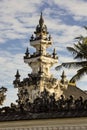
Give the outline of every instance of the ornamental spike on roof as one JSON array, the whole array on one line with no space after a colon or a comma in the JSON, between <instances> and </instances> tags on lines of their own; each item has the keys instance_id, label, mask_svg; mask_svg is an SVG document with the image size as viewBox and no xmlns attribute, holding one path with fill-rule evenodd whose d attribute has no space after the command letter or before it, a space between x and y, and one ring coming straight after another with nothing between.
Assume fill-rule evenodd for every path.
<instances>
[{"instance_id":1,"label":"ornamental spike on roof","mask_svg":"<svg viewBox=\"0 0 87 130\"><path fill-rule=\"evenodd\" d=\"M15 77L18 78L20 77L19 70L17 70Z\"/></svg>"},{"instance_id":2,"label":"ornamental spike on roof","mask_svg":"<svg viewBox=\"0 0 87 130\"><path fill-rule=\"evenodd\" d=\"M66 76L64 70L63 71L61 77L62 78L66 78Z\"/></svg>"},{"instance_id":3,"label":"ornamental spike on roof","mask_svg":"<svg viewBox=\"0 0 87 130\"><path fill-rule=\"evenodd\" d=\"M42 27L44 23L44 18L43 20L42 11L41 13L39 23L40 26Z\"/></svg>"},{"instance_id":4,"label":"ornamental spike on roof","mask_svg":"<svg viewBox=\"0 0 87 130\"><path fill-rule=\"evenodd\" d=\"M43 34L48 34L47 27L44 23L44 19L43 18L42 13L41 11L40 20L39 18L39 23L36 27L36 31L33 33L38 34L40 34L45 33Z\"/></svg>"}]
</instances>

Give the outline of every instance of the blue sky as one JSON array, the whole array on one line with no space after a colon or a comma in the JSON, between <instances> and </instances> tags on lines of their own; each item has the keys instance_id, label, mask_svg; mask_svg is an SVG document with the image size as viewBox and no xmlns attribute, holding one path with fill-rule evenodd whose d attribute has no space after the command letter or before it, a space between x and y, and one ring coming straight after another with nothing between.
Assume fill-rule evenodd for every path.
<instances>
[{"instance_id":1,"label":"blue sky","mask_svg":"<svg viewBox=\"0 0 87 130\"><path fill-rule=\"evenodd\" d=\"M29 47L31 54L34 50L29 44L29 40L31 36L35 30L35 28L38 23L41 10L43 13L44 21L47 26L48 30L52 37L53 41L53 43L52 48L48 49L49 53L52 53L53 48L56 48L57 53L59 58L58 62L51 70L54 75L55 78L56 76L59 80L62 72L63 71L55 71L55 66L63 62L69 61L73 61L73 57L72 56L66 49L67 46L71 46L76 42L74 38L82 34L82 35L86 36L87 34L83 27L85 25L86 27L87 23L87 1L85 0L34 0L36 1L30 0L0 0L0 69L0 86L4 86L8 88L7 97L7 98L4 104L8 105L12 102L14 102L17 98L16 94L18 90L14 88L12 83L14 79L14 75L15 75L17 69L19 69L21 75L21 79L22 79L28 76L26 75L31 72L30 66L29 68L28 65L24 63L23 58L26 48L27 47ZM77 82L77 86L82 89L86 90L87 88L87 76L84 76L81 80ZM65 72L67 76L67 79L69 79L75 74L76 70L72 69L69 70L64 68Z\"/></svg>"}]
</instances>

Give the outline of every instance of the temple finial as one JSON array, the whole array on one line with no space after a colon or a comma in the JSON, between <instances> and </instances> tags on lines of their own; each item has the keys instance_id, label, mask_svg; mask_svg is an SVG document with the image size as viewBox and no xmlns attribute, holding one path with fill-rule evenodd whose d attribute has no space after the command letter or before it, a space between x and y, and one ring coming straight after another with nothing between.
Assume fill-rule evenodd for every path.
<instances>
[{"instance_id":1,"label":"temple finial","mask_svg":"<svg viewBox=\"0 0 87 130\"><path fill-rule=\"evenodd\" d=\"M18 69L15 76L17 80L18 79L20 78L19 70Z\"/></svg>"},{"instance_id":2,"label":"temple finial","mask_svg":"<svg viewBox=\"0 0 87 130\"><path fill-rule=\"evenodd\" d=\"M67 81L65 73L63 70L61 77L61 83L63 84L67 84L68 83L68 79Z\"/></svg>"},{"instance_id":3,"label":"temple finial","mask_svg":"<svg viewBox=\"0 0 87 130\"><path fill-rule=\"evenodd\" d=\"M42 15L42 11L41 13L39 23L41 27L44 23L44 20Z\"/></svg>"},{"instance_id":4,"label":"temple finial","mask_svg":"<svg viewBox=\"0 0 87 130\"><path fill-rule=\"evenodd\" d=\"M61 77L62 79L66 78L66 76L64 70L63 71Z\"/></svg>"},{"instance_id":5,"label":"temple finial","mask_svg":"<svg viewBox=\"0 0 87 130\"><path fill-rule=\"evenodd\" d=\"M54 47L53 54L53 58L56 58L56 49Z\"/></svg>"},{"instance_id":6,"label":"temple finial","mask_svg":"<svg viewBox=\"0 0 87 130\"><path fill-rule=\"evenodd\" d=\"M20 81L20 75L18 69L15 76L15 80L13 82L15 88L18 88Z\"/></svg>"},{"instance_id":7,"label":"temple finial","mask_svg":"<svg viewBox=\"0 0 87 130\"><path fill-rule=\"evenodd\" d=\"M30 55L28 47L26 49L25 56L27 57L31 56Z\"/></svg>"},{"instance_id":8,"label":"temple finial","mask_svg":"<svg viewBox=\"0 0 87 130\"><path fill-rule=\"evenodd\" d=\"M48 30L47 32L47 27L44 23L44 21L43 16L41 11L39 22L39 23L36 27L36 31L34 32L36 35L36 40L37 38L42 39L42 36L45 40L47 38Z\"/></svg>"}]
</instances>

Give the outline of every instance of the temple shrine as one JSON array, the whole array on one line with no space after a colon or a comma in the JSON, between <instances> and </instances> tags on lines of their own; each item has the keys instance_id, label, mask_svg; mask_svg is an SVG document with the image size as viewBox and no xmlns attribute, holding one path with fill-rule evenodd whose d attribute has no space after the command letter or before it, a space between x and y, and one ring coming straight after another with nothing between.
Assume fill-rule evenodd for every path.
<instances>
[{"instance_id":1,"label":"temple shrine","mask_svg":"<svg viewBox=\"0 0 87 130\"><path fill-rule=\"evenodd\" d=\"M61 79L59 80L53 77L53 76L50 72L50 68L56 63L58 63L58 57L55 48L53 48L53 50L52 54L50 54L45 50L53 44L51 35L49 33L47 29L47 26L45 25L43 17L41 12L39 23L36 27L34 34L33 33L30 39L30 45L36 49L36 50L37 51L32 54L30 54L30 51L27 47L24 58L24 62L29 65L32 69L32 70L31 74L28 74L28 77L24 79L22 80L24 81L20 81L20 75L18 69L15 76L16 78L14 82L13 83L15 88L18 88L18 102L22 103L23 105L27 101L33 102L36 98L41 96L41 94L45 89L49 94L50 95L55 95L55 99L58 100L63 94L64 98L69 98L70 95L73 95L75 99L79 98L79 96L81 96L85 98L87 97L87 94L78 88L76 87L76 83L70 83L66 78L66 76L64 70L61 76Z\"/></svg>"},{"instance_id":2,"label":"temple shrine","mask_svg":"<svg viewBox=\"0 0 87 130\"><path fill-rule=\"evenodd\" d=\"M82 90L78 88L75 82L70 82L67 78L65 72L63 71L60 79L54 78L55 77L51 74L50 69L54 64L58 63L58 58L55 47L54 49L53 47L53 51L50 55L47 51L47 48L51 47L53 43L52 41L52 37L49 33L46 25L45 24L42 13L41 13L39 21L39 23L36 27L34 34L31 35L30 40L30 46L34 47L36 51L31 54L29 49L27 46L23 59L24 59L24 63L29 65L30 68L31 66L32 71L33 72L29 73L27 77L22 80L20 80L20 74L18 69L15 76L15 80L13 82L14 88L18 88L18 92L17 94L18 98L16 101L16 105L15 103L11 103L10 107L4 107L0 108L0 130L86 130L87 128L87 93ZM3 87L1 89L1 98L4 97L3 100L5 99L5 95L3 94L8 90Z\"/></svg>"}]
</instances>

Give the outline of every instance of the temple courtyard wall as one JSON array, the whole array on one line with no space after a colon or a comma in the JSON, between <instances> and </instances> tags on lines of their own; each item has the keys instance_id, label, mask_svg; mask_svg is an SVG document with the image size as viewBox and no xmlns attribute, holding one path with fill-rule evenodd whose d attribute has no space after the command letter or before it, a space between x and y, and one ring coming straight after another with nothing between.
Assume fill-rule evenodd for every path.
<instances>
[{"instance_id":1,"label":"temple courtyard wall","mask_svg":"<svg viewBox=\"0 0 87 130\"><path fill-rule=\"evenodd\" d=\"M26 120L22 121L24 120L20 121L10 121L0 122L0 130L87 130L87 117L83 117L79 118L64 118L54 119L50 119L34 120Z\"/></svg>"}]
</instances>

